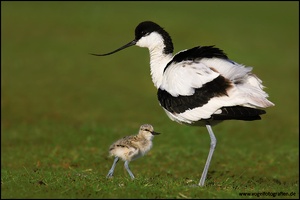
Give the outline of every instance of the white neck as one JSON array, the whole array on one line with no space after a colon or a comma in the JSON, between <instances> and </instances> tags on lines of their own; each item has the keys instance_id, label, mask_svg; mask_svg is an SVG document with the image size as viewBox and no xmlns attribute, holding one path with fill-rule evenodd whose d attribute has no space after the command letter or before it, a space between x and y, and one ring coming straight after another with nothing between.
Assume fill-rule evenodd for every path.
<instances>
[{"instance_id":1,"label":"white neck","mask_svg":"<svg viewBox=\"0 0 300 200\"><path fill-rule=\"evenodd\" d=\"M162 53L162 50L153 50L149 49L150 57L150 67L152 80L156 88L158 89L162 83L163 77L163 72L165 68L168 63L172 58L172 54L165 55L167 54Z\"/></svg>"},{"instance_id":2,"label":"white neck","mask_svg":"<svg viewBox=\"0 0 300 200\"><path fill-rule=\"evenodd\" d=\"M151 72L152 80L156 88L159 88L162 82L163 78L163 73L164 69L169 61L172 59L172 54L165 54L164 51L165 46L161 35L155 32L152 32L151 34L147 36L140 39L136 44L138 46L142 47L146 47L149 49L150 57L150 68Z\"/></svg>"}]
</instances>

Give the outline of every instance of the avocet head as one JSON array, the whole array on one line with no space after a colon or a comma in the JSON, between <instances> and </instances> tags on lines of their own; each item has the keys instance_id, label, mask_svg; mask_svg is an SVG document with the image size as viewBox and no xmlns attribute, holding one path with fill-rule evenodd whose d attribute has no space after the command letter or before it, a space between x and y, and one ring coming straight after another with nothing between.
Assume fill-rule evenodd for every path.
<instances>
[{"instance_id":1,"label":"avocet head","mask_svg":"<svg viewBox=\"0 0 300 200\"><path fill-rule=\"evenodd\" d=\"M154 136L155 135L159 135L160 133L154 131L154 129L152 125L148 124L144 124L140 126L139 133L141 135L145 138L149 140L152 140Z\"/></svg>"},{"instance_id":2,"label":"avocet head","mask_svg":"<svg viewBox=\"0 0 300 200\"><path fill-rule=\"evenodd\" d=\"M157 24L153 22L149 21L146 21L142 22L136 27L135 32L135 39L123 46L109 53L103 54L92 54L90 55L100 56L104 56L113 54L121 50L134 45L141 47L146 47L150 49L158 45L164 46L163 47L163 53L167 54L172 53L173 53L173 46L171 38L167 32L161 27Z\"/></svg>"}]
</instances>

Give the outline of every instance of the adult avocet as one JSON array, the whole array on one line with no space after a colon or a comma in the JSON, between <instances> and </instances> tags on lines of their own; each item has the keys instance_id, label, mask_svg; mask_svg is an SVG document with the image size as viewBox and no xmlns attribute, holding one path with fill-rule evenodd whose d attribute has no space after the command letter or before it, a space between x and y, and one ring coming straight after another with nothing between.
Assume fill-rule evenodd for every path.
<instances>
[{"instance_id":1,"label":"adult avocet","mask_svg":"<svg viewBox=\"0 0 300 200\"><path fill-rule=\"evenodd\" d=\"M268 95L263 89L262 81L256 75L252 73L252 67L246 67L231 60L227 56L223 51L213 46L199 46L186 50L181 51L173 56L173 44L170 36L164 29L154 22L148 21L143 21L136 27L134 40L112 52L104 54L91 54L98 56L104 56L109 55L126 48L134 45L148 48L150 53L150 66L152 79L155 86L158 90L157 94L159 102L171 120L184 124L206 126L211 139L209 154L199 183L200 187L204 185L211 160L216 144L216 139L211 127L212 126L224 120L244 120L248 121L261 119L260 115L267 113L262 109L275 105L267 99Z\"/></svg>"}]
</instances>

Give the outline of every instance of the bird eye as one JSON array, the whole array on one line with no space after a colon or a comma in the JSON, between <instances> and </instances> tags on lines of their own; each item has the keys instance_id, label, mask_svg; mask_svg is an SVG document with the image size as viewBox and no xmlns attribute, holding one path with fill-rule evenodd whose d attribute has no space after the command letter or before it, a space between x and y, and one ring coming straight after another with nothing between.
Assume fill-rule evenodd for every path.
<instances>
[{"instance_id":1,"label":"bird eye","mask_svg":"<svg viewBox=\"0 0 300 200\"><path fill-rule=\"evenodd\" d=\"M146 31L142 31L142 35L145 36L149 35L150 33Z\"/></svg>"}]
</instances>

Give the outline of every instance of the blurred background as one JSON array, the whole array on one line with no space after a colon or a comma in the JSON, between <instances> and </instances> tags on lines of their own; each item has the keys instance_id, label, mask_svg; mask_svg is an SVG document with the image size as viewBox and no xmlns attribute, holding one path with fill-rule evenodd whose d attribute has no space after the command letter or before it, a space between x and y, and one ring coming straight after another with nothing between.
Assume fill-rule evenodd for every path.
<instances>
[{"instance_id":1,"label":"blurred background","mask_svg":"<svg viewBox=\"0 0 300 200\"><path fill-rule=\"evenodd\" d=\"M200 45L214 45L224 50L231 59L239 63L254 67L253 72L261 78L271 101L275 103L275 107L270 107L260 122L225 122L213 128L220 142L215 156L216 161L229 153L224 159L244 159L239 153L239 149L255 156L262 156L261 160L268 160L268 165L261 172L274 171L281 180L298 180L299 136L299 2L142 2L50 2L1 2L1 171L11 169L19 169L25 166L61 167L81 162L81 165L90 165L96 169L99 165L98 157L105 157L110 143L122 136L137 133L139 126L144 123L151 123L157 131L165 133L156 138L157 145L153 152L166 151L176 145L179 153L189 151L193 154L198 154L200 150L208 151L209 138L205 129L183 126L169 120L157 101L156 90L150 76L149 57L148 50L135 47L130 48L107 57L94 57L88 53L105 53L115 49L134 39L134 29L141 21L150 20L162 26L172 36L175 52ZM56 161L54 156L58 150L64 157ZM87 156L82 159L80 147ZM107 161L103 174L111 163ZM203 162L205 162L206 153L203 153ZM202 169L202 164L196 168Z\"/></svg>"}]
</instances>

